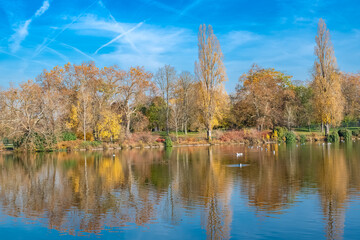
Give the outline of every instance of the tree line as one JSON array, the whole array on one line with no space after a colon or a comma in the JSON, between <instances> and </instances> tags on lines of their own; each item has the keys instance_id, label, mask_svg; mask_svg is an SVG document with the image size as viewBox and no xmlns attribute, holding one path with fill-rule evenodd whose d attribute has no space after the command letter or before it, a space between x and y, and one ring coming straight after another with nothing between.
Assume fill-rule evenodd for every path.
<instances>
[{"instance_id":1,"label":"tree line","mask_svg":"<svg viewBox=\"0 0 360 240\"><path fill-rule=\"evenodd\" d=\"M319 124L328 136L330 126L337 126L341 123L359 122L360 104L359 92L360 84L360 74L344 73L338 69L329 32L324 21L320 19L316 38L315 59L311 82L293 81L291 76L272 68L264 68L254 64L249 71L241 76L233 94L228 95L223 85L227 78L220 44L211 26L201 25L198 34L198 59L195 63L195 72L177 72L173 66L167 65L160 68L154 73L147 71L144 67L136 66L125 70L115 66L99 68L94 62L57 66L50 70L45 70L33 80L22 83L15 87L10 87L0 92L0 138L11 139L17 146L31 148L39 140L50 146L68 135L86 141L117 141L128 136L133 132L151 131L182 132L206 130L207 139L211 141L213 128L232 129L247 128L272 129L276 126L285 126L290 129L295 126L309 126Z\"/></svg>"}]
</instances>

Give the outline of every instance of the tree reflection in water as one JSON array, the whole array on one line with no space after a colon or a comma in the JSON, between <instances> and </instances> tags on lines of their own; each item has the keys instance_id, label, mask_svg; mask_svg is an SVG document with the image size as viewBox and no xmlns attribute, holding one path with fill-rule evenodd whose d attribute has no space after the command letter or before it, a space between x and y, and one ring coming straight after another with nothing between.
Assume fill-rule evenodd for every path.
<instances>
[{"instance_id":1,"label":"tree reflection in water","mask_svg":"<svg viewBox=\"0 0 360 240\"><path fill-rule=\"evenodd\" d=\"M255 209L257 215L281 214L295 204L299 194L318 194L325 223L325 230L327 239L341 239L343 234L346 204L351 195L358 194L360 187L359 163L356 157L360 153L352 146L335 146L310 144L305 147L268 145L269 151L259 151L241 147L245 154L243 159L237 159L233 155L240 148L236 146L200 148L176 148L171 151L159 150L126 150L117 152L113 158L113 152L28 154L0 154L0 202L3 213L9 216L34 220L51 229L55 229L73 235L88 233L101 234L105 229L120 230L134 224L141 226L149 226L163 222L176 226L181 226L183 217L200 218L201 226L205 229L208 239L229 239L231 235L231 225L234 217L231 200L236 185L240 187L242 195L247 198L249 207ZM251 163L247 168L230 168L226 165L240 161Z\"/></svg>"}]
</instances>

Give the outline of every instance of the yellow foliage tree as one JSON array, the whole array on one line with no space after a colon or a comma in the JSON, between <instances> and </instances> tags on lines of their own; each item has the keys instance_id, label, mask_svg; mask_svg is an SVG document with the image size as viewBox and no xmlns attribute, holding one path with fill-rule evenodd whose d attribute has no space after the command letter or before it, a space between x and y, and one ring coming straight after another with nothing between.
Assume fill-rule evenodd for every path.
<instances>
[{"instance_id":1,"label":"yellow foliage tree","mask_svg":"<svg viewBox=\"0 0 360 240\"><path fill-rule=\"evenodd\" d=\"M119 139L120 134L121 130L121 122L122 122L121 118L121 114L118 114L109 110L106 110L102 112L102 121L99 122L97 127L98 129L101 140L106 139L110 139L108 140L113 141Z\"/></svg>"},{"instance_id":2,"label":"yellow foliage tree","mask_svg":"<svg viewBox=\"0 0 360 240\"><path fill-rule=\"evenodd\" d=\"M205 24L200 26L198 36L198 62L195 63L196 76L199 84L198 84L200 107L199 111L207 132L207 136L208 140L211 140L211 133L216 112L218 95L223 87L223 83L227 78L224 64L223 63L223 56L219 42L213 31L213 30L210 24L207 28Z\"/></svg>"},{"instance_id":3,"label":"yellow foliage tree","mask_svg":"<svg viewBox=\"0 0 360 240\"><path fill-rule=\"evenodd\" d=\"M66 122L66 127L68 128L76 131L77 128L79 124L78 114L77 111L77 107L74 105L72 105L71 108L68 122Z\"/></svg>"},{"instance_id":4,"label":"yellow foliage tree","mask_svg":"<svg viewBox=\"0 0 360 240\"><path fill-rule=\"evenodd\" d=\"M314 65L313 81L312 85L314 93L314 104L316 117L325 127L325 135L329 134L330 125L338 125L341 121L343 116L344 100L342 93L340 75L337 69L337 65L333 47L330 39L330 35L325 23L321 18L318 24L318 32L316 38L315 54L317 58Z\"/></svg>"}]
</instances>

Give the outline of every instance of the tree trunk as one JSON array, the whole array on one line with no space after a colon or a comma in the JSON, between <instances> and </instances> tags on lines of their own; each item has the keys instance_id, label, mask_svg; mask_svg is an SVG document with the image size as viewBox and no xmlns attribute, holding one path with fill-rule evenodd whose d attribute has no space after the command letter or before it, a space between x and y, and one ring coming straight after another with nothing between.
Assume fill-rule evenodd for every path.
<instances>
[{"instance_id":1,"label":"tree trunk","mask_svg":"<svg viewBox=\"0 0 360 240\"><path fill-rule=\"evenodd\" d=\"M86 116L84 111L83 125L83 129L84 141L86 141Z\"/></svg>"},{"instance_id":2,"label":"tree trunk","mask_svg":"<svg viewBox=\"0 0 360 240\"><path fill-rule=\"evenodd\" d=\"M167 102L167 106L166 119L166 130L168 136L169 134L169 106Z\"/></svg>"},{"instance_id":3,"label":"tree trunk","mask_svg":"<svg viewBox=\"0 0 360 240\"><path fill-rule=\"evenodd\" d=\"M323 133L324 129L324 123L322 121L321 126L321 133Z\"/></svg>"},{"instance_id":4,"label":"tree trunk","mask_svg":"<svg viewBox=\"0 0 360 240\"><path fill-rule=\"evenodd\" d=\"M185 122L184 127L184 132L186 136L187 134L187 122Z\"/></svg>"},{"instance_id":5,"label":"tree trunk","mask_svg":"<svg viewBox=\"0 0 360 240\"><path fill-rule=\"evenodd\" d=\"M176 123L176 138L178 141L178 127Z\"/></svg>"},{"instance_id":6,"label":"tree trunk","mask_svg":"<svg viewBox=\"0 0 360 240\"><path fill-rule=\"evenodd\" d=\"M126 126L126 136L129 136L130 134L130 124L131 118L130 120L130 115L131 114L127 113L126 120L127 121Z\"/></svg>"},{"instance_id":7,"label":"tree trunk","mask_svg":"<svg viewBox=\"0 0 360 240\"><path fill-rule=\"evenodd\" d=\"M325 124L325 135L328 136L329 135L330 125L329 124Z\"/></svg>"},{"instance_id":8,"label":"tree trunk","mask_svg":"<svg viewBox=\"0 0 360 240\"><path fill-rule=\"evenodd\" d=\"M211 128L207 129L207 140L210 141L211 141L211 129L209 129Z\"/></svg>"}]
</instances>

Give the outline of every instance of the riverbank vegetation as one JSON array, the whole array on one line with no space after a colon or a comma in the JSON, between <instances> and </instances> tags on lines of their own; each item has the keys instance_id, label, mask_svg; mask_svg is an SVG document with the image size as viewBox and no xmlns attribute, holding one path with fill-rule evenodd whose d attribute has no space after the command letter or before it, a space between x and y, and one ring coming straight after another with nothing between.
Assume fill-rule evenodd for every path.
<instances>
[{"instance_id":1,"label":"riverbank vegetation","mask_svg":"<svg viewBox=\"0 0 360 240\"><path fill-rule=\"evenodd\" d=\"M312 79L308 82L295 81L286 73L254 64L247 73L241 75L235 90L230 94L225 91L224 83L227 79L220 44L215 35L211 26L200 25L198 37L198 59L195 63L195 73L179 72L170 65L163 66L153 73L140 66L123 69L117 66L108 66L100 68L93 62L78 64L68 64L44 71L36 78L1 91L0 96L0 136L1 142L0 149L24 149L37 151L142 147L155 147L179 145L246 143L255 144L266 142L322 141L328 139L332 141L344 140L349 141L354 137L359 137L358 125L360 118L360 74L341 72L338 68L329 32L324 21L320 19L315 43L315 60L312 72Z\"/></svg>"}]
</instances>

